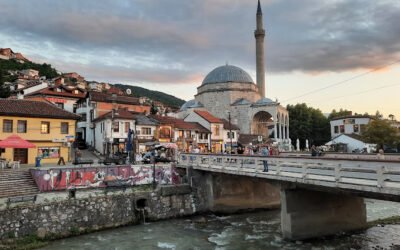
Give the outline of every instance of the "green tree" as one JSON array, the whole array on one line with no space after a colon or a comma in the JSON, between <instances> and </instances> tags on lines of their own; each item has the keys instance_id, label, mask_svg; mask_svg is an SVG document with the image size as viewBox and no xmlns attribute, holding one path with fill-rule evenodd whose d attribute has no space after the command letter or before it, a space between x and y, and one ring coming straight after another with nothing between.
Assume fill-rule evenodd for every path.
<instances>
[{"instance_id":1,"label":"green tree","mask_svg":"<svg viewBox=\"0 0 400 250\"><path fill-rule=\"evenodd\" d=\"M297 139L299 139L301 143L301 147L305 148L305 140L308 139L310 144L309 147L313 144L317 145L321 145L329 141L330 137L330 125L329 121L323 114L320 110L309 107L304 103L302 104L290 105L286 106L289 113L289 117L290 135L293 145L295 145Z\"/></svg>"},{"instance_id":2,"label":"green tree","mask_svg":"<svg viewBox=\"0 0 400 250\"><path fill-rule=\"evenodd\" d=\"M336 111L334 108L330 114L329 113L328 119L331 120L338 117L347 116L352 115L352 111L351 111L344 109L341 108L339 111Z\"/></svg>"},{"instance_id":3,"label":"green tree","mask_svg":"<svg viewBox=\"0 0 400 250\"><path fill-rule=\"evenodd\" d=\"M155 115L158 113L158 109L155 105L154 102L151 103L150 114Z\"/></svg>"},{"instance_id":4,"label":"green tree","mask_svg":"<svg viewBox=\"0 0 400 250\"><path fill-rule=\"evenodd\" d=\"M364 131L362 132L362 136L365 141L369 143L374 143L378 145L378 148L382 148L384 144L391 147L396 146L400 143L400 137L398 133L397 132L396 128L392 127L390 122L386 120L385 120L375 119L377 120L372 120L366 127Z\"/></svg>"},{"instance_id":5,"label":"green tree","mask_svg":"<svg viewBox=\"0 0 400 250\"><path fill-rule=\"evenodd\" d=\"M0 98L8 98L10 95L10 90L8 86L5 86L5 76L4 71L0 69Z\"/></svg>"}]
</instances>

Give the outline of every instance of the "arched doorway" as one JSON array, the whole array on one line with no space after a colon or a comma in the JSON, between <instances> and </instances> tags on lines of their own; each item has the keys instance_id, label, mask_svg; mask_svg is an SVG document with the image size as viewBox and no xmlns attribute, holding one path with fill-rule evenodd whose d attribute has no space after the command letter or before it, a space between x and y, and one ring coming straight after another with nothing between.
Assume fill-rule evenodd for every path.
<instances>
[{"instance_id":1,"label":"arched doorway","mask_svg":"<svg viewBox=\"0 0 400 250\"><path fill-rule=\"evenodd\" d=\"M252 134L257 135L261 135L265 138L269 138L271 136L274 129L274 125L273 116L269 113L265 111L260 111L255 114L252 121Z\"/></svg>"}]
</instances>

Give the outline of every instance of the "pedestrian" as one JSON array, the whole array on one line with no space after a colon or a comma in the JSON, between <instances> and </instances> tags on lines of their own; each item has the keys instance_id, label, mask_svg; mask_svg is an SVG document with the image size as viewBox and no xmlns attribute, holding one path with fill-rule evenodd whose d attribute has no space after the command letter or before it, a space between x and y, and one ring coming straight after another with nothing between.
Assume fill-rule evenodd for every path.
<instances>
[{"instance_id":1,"label":"pedestrian","mask_svg":"<svg viewBox=\"0 0 400 250\"><path fill-rule=\"evenodd\" d=\"M379 148L378 155L378 159L382 159L381 160L385 159L384 152L385 151L381 148L380 150Z\"/></svg>"},{"instance_id":2,"label":"pedestrian","mask_svg":"<svg viewBox=\"0 0 400 250\"><path fill-rule=\"evenodd\" d=\"M318 153L316 148L314 144L313 144L311 148L311 156L317 156L317 152Z\"/></svg>"}]
</instances>

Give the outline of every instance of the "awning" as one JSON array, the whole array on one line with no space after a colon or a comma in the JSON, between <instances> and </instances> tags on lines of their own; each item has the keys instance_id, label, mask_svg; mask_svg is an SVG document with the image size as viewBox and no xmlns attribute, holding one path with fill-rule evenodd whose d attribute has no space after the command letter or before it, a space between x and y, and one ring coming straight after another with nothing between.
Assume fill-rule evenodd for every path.
<instances>
[{"instance_id":1,"label":"awning","mask_svg":"<svg viewBox=\"0 0 400 250\"><path fill-rule=\"evenodd\" d=\"M37 146L23 139L17 135L12 135L1 141L0 142L0 148L34 148Z\"/></svg>"}]
</instances>

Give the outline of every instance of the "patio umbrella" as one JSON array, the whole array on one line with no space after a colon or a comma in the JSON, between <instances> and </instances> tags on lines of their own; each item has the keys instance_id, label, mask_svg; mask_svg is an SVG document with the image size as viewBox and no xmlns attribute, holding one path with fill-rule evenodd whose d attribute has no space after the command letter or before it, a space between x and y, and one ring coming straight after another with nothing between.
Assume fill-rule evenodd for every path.
<instances>
[{"instance_id":1,"label":"patio umbrella","mask_svg":"<svg viewBox=\"0 0 400 250\"><path fill-rule=\"evenodd\" d=\"M12 135L8 137L1 141L0 142L0 148L34 148L37 146L23 139L17 135Z\"/></svg>"}]
</instances>

